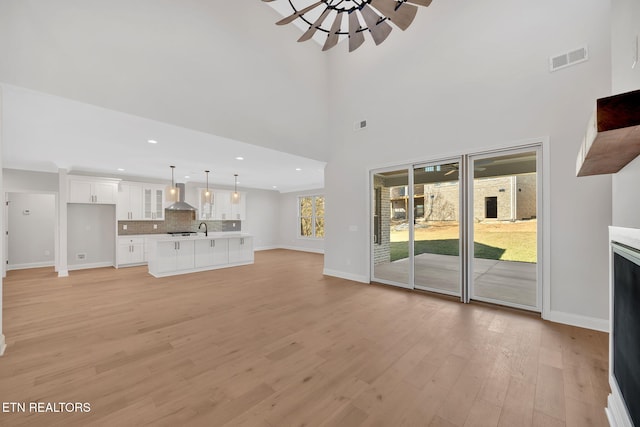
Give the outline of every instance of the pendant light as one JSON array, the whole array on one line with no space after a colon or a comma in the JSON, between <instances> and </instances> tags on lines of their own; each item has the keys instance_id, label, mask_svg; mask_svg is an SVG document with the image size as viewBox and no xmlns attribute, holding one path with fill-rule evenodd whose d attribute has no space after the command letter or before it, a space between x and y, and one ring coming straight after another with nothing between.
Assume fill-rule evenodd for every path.
<instances>
[{"instance_id":1,"label":"pendant light","mask_svg":"<svg viewBox=\"0 0 640 427\"><path fill-rule=\"evenodd\" d=\"M179 200L179 188L175 185L174 176L174 172L175 166L172 165L170 166L171 170L171 185L167 188L165 193L166 193L165 197L166 201L171 202L175 202Z\"/></svg>"},{"instance_id":2,"label":"pendant light","mask_svg":"<svg viewBox=\"0 0 640 427\"><path fill-rule=\"evenodd\" d=\"M204 193L204 198L205 202L209 204L213 202L213 198L212 193L209 188L209 175L210 171L209 170L205 170L206 178L206 189Z\"/></svg>"},{"instance_id":3,"label":"pendant light","mask_svg":"<svg viewBox=\"0 0 640 427\"><path fill-rule=\"evenodd\" d=\"M240 196L237 190L237 180L238 174L234 174L234 192L232 193L231 202L234 204L238 204L240 201Z\"/></svg>"}]
</instances>

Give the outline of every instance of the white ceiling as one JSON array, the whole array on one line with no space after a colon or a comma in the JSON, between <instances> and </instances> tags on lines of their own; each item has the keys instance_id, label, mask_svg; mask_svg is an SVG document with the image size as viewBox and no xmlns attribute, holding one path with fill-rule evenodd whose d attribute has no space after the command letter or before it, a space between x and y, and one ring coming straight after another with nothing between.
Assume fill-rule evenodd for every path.
<instances>
[{"instance_id":1,"label":"white ceiling","mask_svg":"<svg viewBox=\"0 0 640 427\"><path fill-rule=\"evenodd\" d=\"M205 182L205 170L211 170L209 178L212 185L233 185L236 172L241 187L274 190L282 192L322 188L325 162L323 162L172 125L2 83L3 105L3 167L50 172L57 172L59 168L110 175L135 176L170 180L170 165L176 165L175 174L177 182ZM149 139L156 140L157 144L148 143Z\"/></svg>"}]
</instances>

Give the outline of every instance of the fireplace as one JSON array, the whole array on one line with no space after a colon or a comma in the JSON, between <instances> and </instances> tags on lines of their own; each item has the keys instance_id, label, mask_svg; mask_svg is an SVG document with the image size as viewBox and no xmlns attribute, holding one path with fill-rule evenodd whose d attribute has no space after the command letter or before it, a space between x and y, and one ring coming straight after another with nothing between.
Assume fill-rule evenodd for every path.
<instances>
[{"instance_id":1,"label":"fireplace","mask_svg":"<svg viewBox=\"0 0 640 427\"><path fill-rule=\"evenodd\" d=\"M611 389L606 412L611 426L618 427L627 427L640 426L640 260L640 230L610 226L611 253L610 266L610 322L609 381Z\"/></svg>"}]
</instances>

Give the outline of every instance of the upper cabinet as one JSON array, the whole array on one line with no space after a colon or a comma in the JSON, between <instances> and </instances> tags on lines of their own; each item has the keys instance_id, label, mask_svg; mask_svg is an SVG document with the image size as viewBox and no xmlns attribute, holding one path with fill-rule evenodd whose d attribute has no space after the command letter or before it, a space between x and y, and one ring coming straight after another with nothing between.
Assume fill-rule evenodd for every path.
<instances>
[{"instance_id":1,"label":"upper cabinet","mask_svg":"<svg viewBox=\"0 0 640 427\"><path fill-rule=\"evenodd\" d=\"M162 185L156 185L144 184L143 189L143 220L164 220L164 209L165 187Z\"/></svg>"},{"instance_id":2,"label":"upper cabinet","mask_svg":"<svg viewBox=\"0 0 640 427\"><path fill-rule=\"evenodd\" d=\"M143 186L141 183L121 182L118 187L117 208L117 218L119 221L126 220L143 220Z\"/></svg>"},{"instance_id":3,"label":"upper cabinet","mask_svg":"<svg viewBox=\"0 0 640 427\"><path fill-rule=\"evenodd\" d=\"M589 124L578 154L576 165L576 176L583 176L616 173L640 154L640 90L634 91L599 99L597 100L596 109Z\"/></svg>"},{"instance_id":4,"label":"upper cabinet","mask_svg":"<svg viewBox=\"0 0 640 427\"><path fill-rule=\"evenodd\" d=\"M234 192L230 190L210 190L212 194L212 200L208 200L205 196L205 188L199 188L198 217L199 220L246 220L246 201L247 193L238 191L239 197L238 203L234 203L232 197Z\"/></svg>"},{"instance_id":5,"label":"upper cabinet","mask_svg":"<svg viewBox=\"0 0 640 427\"><path fill-rule=\"evenodd\" d=\"M99 204L116 204L118 191L118 180L102 178L83 177L68 176L68 203Z\"/></svg>"}]
</instances>

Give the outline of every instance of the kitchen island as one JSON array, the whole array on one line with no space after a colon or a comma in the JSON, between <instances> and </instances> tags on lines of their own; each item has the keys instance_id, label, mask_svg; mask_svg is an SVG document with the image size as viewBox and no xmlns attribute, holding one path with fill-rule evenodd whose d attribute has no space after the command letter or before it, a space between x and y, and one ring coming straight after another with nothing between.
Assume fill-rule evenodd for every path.
<instances>
[{"instance_id":1,"label":"kitchen island","mask_svg":"<svg viewBox=\"0 0 640 427\"><path fill-rule=\"evenodd\" d=\"M155 277L163 277L237 266L250 264L254 262L253 240L251 235L243 233L234 233L216 232L206 235L202 234L187 236L177 236L161 235L147 238L148 261L149 273Z\"/></svg>"}]
</instances>

